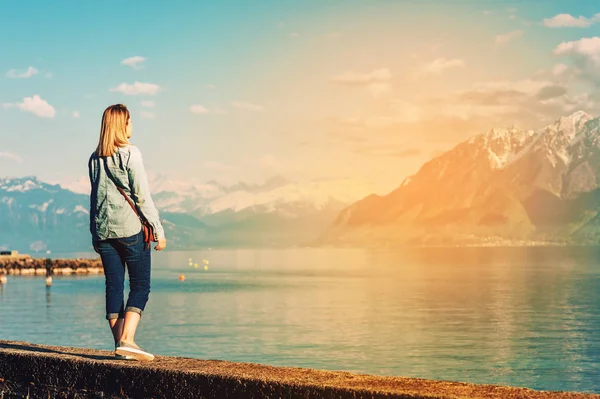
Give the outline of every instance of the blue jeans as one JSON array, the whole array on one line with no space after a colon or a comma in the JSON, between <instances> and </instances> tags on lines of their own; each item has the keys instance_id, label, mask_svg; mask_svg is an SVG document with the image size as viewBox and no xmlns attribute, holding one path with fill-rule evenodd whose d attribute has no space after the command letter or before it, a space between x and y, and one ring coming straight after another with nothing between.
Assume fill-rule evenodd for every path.
<instances>
[{"instance_id":1,"label":"blue jeans","mask_svg":"<svg viewBox=\"0 0 600 399\"><path fill-rule=\"evenodd\" d=\"M108 239L93 242L94 250L100 254L104 270L106 285L106 320L124 318L126 312L132 311L141 315L145 308L150 292L151 262L151 248L146 248L143 239L143 229L137 234L129 237ZM124 302L124 291L125 269L126 265L129 275L130 291L126 306Z\"/></svg>"}]
</instances>

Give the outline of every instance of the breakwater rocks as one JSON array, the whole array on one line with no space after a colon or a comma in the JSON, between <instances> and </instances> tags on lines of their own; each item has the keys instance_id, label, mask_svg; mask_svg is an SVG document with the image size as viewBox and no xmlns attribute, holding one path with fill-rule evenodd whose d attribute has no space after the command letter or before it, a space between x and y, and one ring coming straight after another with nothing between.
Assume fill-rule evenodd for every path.
<instances>
[{"instance_id":1,"label":"breakwater rocks","mask_svg":"<svg viewBox=\"0 0 600 399\"><path fill-rule=\"evenodd\" d=\"M1 256L0 259L0 275L43 275L41 276L84 274L103 274L103 267L100 259L56 259L42 258Z\"/></svg>"}]
</instances>

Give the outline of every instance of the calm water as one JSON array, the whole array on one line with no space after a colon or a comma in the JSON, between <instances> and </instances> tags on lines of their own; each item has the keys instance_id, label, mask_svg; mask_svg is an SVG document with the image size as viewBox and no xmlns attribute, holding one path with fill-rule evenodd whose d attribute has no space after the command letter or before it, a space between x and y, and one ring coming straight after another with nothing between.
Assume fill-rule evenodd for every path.
<instances>
[{"instance_id":1,"label":"calm water","mask_svg":"<svg viewBox=\"0 0 600 399\"><path fill-rule=\"evenodd\" d=\"M467 248L400 251L308 249L276 250L224 250L154 253L152 293L136 339L142 347L159 354L389 375L521 386L537 389L600 392L600 248ZM104 276L54 278L53 287L46 289L43 277L9 277L8 284L0 288L0 338L66 346L112 349L112 339L104 317ZM97 254L53 254L53 256L93 257ZM208 270L203 270L203 258L209 261ZM179 281L179 274L185 273L185 282ZM189 266L189 258L200 266Z\"/></svg>"}]
</instances>

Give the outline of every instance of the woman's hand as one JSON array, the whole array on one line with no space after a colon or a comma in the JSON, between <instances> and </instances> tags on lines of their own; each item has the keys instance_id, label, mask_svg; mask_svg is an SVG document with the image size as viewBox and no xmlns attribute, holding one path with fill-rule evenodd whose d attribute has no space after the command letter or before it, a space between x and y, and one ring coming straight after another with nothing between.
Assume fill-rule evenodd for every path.
<instances>
[{"instance_id":1,"label":"woman's hand","mask_svg":"<svg viewBox=\"0 0 600 399\"><path fill-rule=\"evenodd\" d=\"M154 249L158 251L159 251L163 250L166 246L166 238L164 237L160 237L158 240L157 244Z\"/></svg>"}]
</instances>

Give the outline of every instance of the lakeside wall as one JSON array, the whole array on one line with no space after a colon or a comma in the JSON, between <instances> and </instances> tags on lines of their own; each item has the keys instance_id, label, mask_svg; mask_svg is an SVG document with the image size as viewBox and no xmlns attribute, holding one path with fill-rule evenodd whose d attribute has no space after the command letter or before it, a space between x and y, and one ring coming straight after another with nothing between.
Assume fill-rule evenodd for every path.
<instances>
[{"instance_id":1,"label":"lakeside wall","mask_svg":"<svg viewBox=\"0 0 600 399\"><path fill-rule=\"evenodd\" d=\"M115 360L113 352L88 349L50 346L0 340L0 398L102 398L106 399L127 398L308 398L349 398L458 399L462 398L493 399L600 399L600 395L579 393L538 391L528 389L398 377L385 377L337 371L330 371L288 367L279 367L250 363L157 356L154 362L142 362Z\"/></svg>"},{"instance_id":2,"label":"lakeside wall","mask_svg":"<svg viewBox=\"0 0 600 399\"><path fill-rule=\"evenodd\" d=\"M103 269L101 259L62 259L34 258L26 256L10 257L12 256L0 256L0 275L60 275L83 274L103 274Z\"/></svg>"}]
</instances>

